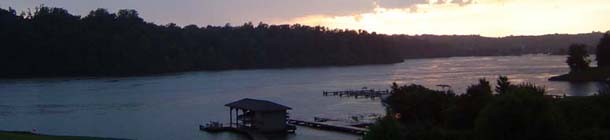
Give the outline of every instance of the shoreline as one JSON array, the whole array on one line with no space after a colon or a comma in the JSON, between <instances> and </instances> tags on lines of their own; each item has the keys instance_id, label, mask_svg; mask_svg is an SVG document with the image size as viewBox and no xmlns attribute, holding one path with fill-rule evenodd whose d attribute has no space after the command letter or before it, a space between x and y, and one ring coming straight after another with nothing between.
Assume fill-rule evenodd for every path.
<instances>
[{"instance_id":1,"label":"shoreline","mask_svg":"<svg viewBox=\"0 0 610 140\"><path fill-rule=\"evenodd\" d=\"M112 138L99 137L79 136L73 136L53 135L36 133L24 131L8 131L0 130L0 139L4 139L21 140L42 140L40 139L49 140L128 140L130 139Z\"/></svg>"}]
</instances>

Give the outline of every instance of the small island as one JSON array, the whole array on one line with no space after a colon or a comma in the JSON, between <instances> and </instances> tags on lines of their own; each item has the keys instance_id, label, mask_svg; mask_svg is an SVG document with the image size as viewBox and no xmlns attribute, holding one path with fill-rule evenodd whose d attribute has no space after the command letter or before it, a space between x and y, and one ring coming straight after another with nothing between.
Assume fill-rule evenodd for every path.
<instances>
[{"instance_id":1,"label":"small island","mask_svg":"<svg viewBox=\"0 0 610 140\"><path fill-rule=\"evenodd\" d=\"M600 41L597 47L596 53L597 67L590 67L591 60L589 54L587 50L588 46L583 44L574 44L570 45L568 55L566 62L570 68L570 72L567 74L556 76L549 79L551 81L570 81L574 82L595 81L607 81L610 77L610 34L606 33Z\"/></svg>"}]
</instances>

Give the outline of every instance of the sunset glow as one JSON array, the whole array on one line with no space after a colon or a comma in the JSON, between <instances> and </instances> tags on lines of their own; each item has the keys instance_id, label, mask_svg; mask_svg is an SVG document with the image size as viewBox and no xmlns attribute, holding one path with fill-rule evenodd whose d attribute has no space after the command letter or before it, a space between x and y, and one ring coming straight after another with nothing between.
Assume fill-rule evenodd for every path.
<instances>
[{"instance_id":1,"label":"sunset glow","mask_svg":"<svg viewBox=\"0 0 610 140\"><path fill-rule=\"evenodd\" d=\"M479 34L485 36L532 35L560 33L583 33L595 31L605 31L610 29L610 19L608 15L610 11L610 0L584 0L578 1L568 0L476 0L468 2L442 1L431 0L426 3L416 4L402 8L388 8L380 6L375 2L376 7L369 12L350 15L335 16L331 15L312 15L275 22L291 24L297 23L307 25L320 25L332 28L349 29L362 29L379 33L396 34L435 34L452 35Z\"/></svg>"}]
</instances>

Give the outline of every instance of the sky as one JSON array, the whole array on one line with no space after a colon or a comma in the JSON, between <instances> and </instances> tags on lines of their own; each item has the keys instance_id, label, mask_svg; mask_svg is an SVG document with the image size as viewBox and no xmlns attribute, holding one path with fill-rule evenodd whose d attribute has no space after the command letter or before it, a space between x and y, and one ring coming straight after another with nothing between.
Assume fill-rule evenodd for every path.
<instances>
[{"instance_id":1,"label":"sky","mask_svg":"<svg viewBox=\"0 0 610 140\"><path fill-rule=\"evenodd\" d=\"M146 21L158 24L175 23L182 26L192 24L201 26L214 25L224 25L228 22L232 25L241 25L246 22L276 24L299 24L315 26L319 25L331 28L348 29L362 29L372 32L388 34L404 34L413 35L426 34L449 35L479 35L493 37L516 35L536 35L560 33L585 33L597 31L604 32L610 30L610 0L1 0L0 7L5 8L11 7L20 12L43 4L50 7L58 7L66 9L73 14L85 16L89 11L99 8L104 8L114 12L120 9L136 9Z\"/></svg>"}]
</instances>

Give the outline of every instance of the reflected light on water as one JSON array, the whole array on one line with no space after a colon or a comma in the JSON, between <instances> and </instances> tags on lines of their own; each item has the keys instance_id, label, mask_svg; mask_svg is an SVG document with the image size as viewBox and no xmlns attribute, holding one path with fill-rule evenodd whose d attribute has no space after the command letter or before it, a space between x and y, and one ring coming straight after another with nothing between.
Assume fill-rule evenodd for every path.
<instances>
[{"instance_id":1,"label":"reflected light on water","mask_svg":"<svg viewBox=\"0 0 610 140\"><path fill-rule=\"evenodd\" d=\"M9 130L26 131L36 128L41 133L65 135L76 135L144 139L243 139L243 137L227 134L211 134L198 131L197 126L207 121L227 121L228 109L223 104L245 98L253 98L273 101L294 108L289 112L291 118L302 119L311 119L318 116L348 120L353 116L360 116L368 114L384 114L385 110L378 100L330 97L322 97L322 91L368 88L373 89L388 89L393 82L400 84L418 84L437 89L439 84L451 85L453 90L462 94L468 86L477 82L478 78L487 78L493 85L498 75L507 75L513 83L530 82L546 87L550 94L560 95L585 96L595 93L601 85L593 82L587 83L552 82L546 80L550 77L568 72L568 67L564 64L565 56L547 56L533 55L527 56L476 57L465 57L407 60L403 63L386 65L281 69L253 70L240 70L216 72L196 72L140 77L108 78L70 78L48 79L0 80L0 121L1 129ZM359 136L317 130L299 127L296 134L282 137L279 139L300 140L318 139L355 140Z\"/></svg>"}]
</instances>

